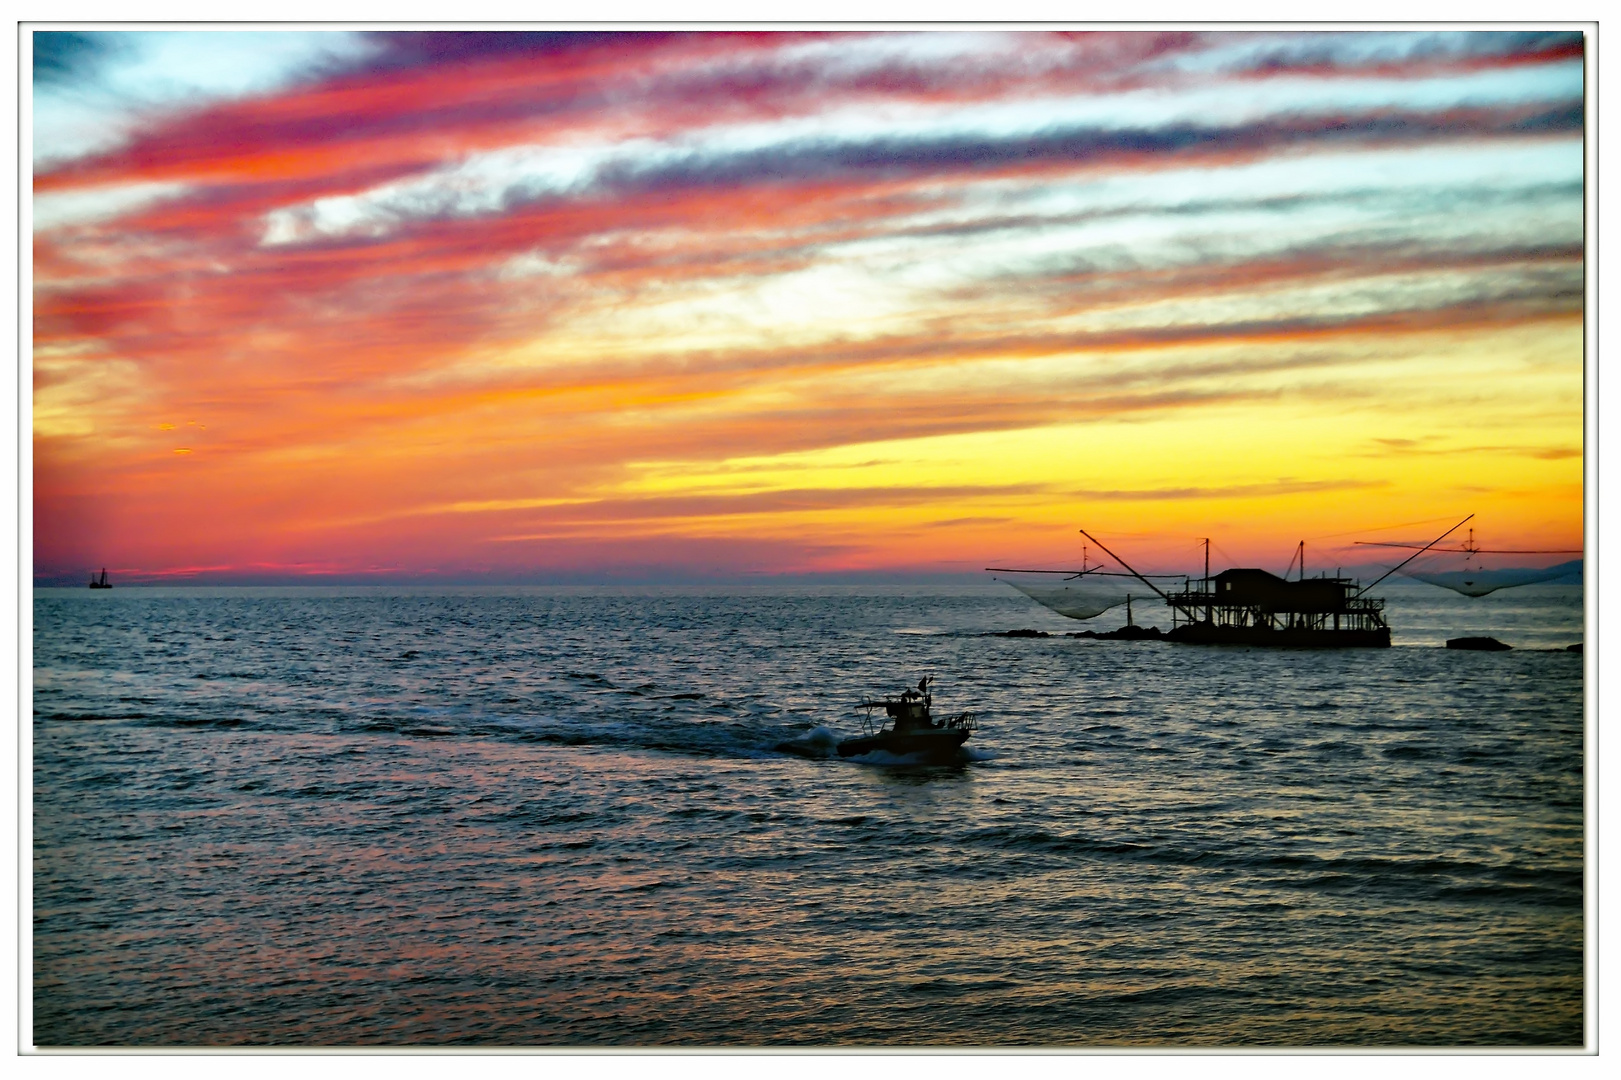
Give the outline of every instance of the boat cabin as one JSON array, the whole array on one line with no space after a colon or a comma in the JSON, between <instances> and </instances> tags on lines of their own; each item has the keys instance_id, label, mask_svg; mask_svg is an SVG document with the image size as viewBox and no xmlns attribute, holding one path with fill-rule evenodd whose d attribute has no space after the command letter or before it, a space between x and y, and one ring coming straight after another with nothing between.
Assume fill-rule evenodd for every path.
<instances>
[{"instance_id":1,"label":"boat cabin","mask_svg":"<svg viewBox=\"0 0 1621 1080\"><path fill-rule=\"evenodd\" d=\"M923 727L936 727L930 712L930 701L924 694L914 690L908 690L898 698L886 698L871 704L881 704L887 715L895 721L894 726L897 731Z\"/></svg>"}]
</instances>

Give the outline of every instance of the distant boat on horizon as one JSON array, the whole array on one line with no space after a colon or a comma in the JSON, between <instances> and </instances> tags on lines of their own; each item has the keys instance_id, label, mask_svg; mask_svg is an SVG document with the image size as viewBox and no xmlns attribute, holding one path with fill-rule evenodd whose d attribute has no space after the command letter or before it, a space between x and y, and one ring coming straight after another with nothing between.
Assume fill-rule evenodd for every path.
<instances>
[{"instance_id":1,"label":"distant boat on horizon","mask_svg":"<svg viewBox=\"0 0 1621 1080\"><path fill-rule=\"evenodd\" d=\"M99 579L93 574L87 586L91 589L110 589L114 586L108 581L108 576L106 568L102 568Z\"/></svg>"}]
</instances>

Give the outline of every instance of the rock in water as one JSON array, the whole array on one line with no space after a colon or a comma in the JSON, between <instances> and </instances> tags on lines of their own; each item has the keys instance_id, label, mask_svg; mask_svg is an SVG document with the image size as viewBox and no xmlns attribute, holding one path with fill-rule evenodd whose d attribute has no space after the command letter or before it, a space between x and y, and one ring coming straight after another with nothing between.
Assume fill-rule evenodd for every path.
<instances>
[{"instance_id":1,"label":"rock in water","mask_svg":"<svg viewBox=\"0 0 1621 1080\"><path fill-rule=\"evenodd\" d=\"M1482 651L1503 651L1513 647L1492 637L1477 636L1449 639L1446 643L1446 648L1451 649Z\"/></svg>"}]
</instances>

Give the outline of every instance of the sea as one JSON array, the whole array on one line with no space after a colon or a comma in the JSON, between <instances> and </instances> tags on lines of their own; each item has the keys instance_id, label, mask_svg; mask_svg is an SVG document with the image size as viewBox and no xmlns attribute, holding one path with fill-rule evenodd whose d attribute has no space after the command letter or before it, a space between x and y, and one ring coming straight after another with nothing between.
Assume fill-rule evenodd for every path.
<instances>
[{"instance_id":1,"label":"sea","mask_svg":"<svg viewBox=\"0 0 1621 1080\"><path fill-rule=\"evenodd\" d=\"M1385 587L1393 648L1305 651L1067 638L1124 621L1118 609L1083 625L1052 613L998 582L833 585L798 582L708 586L340 587L36 589L33 594L32 724L23 745L32 780L31 1038L37 1047L942 1048L1578 1047L1584 1043L1584 668L1582 587L1535 584L1473 599L1410 583ZM979 729L952 762L839 758L836 742L861 732L863 697L898 692L932 675L936 712L975 711ZM1496 636L1510 651L1452 651L1448 637ZM1169 622L1140 604L1137 623Z\"/></svg>"}]
</instances>

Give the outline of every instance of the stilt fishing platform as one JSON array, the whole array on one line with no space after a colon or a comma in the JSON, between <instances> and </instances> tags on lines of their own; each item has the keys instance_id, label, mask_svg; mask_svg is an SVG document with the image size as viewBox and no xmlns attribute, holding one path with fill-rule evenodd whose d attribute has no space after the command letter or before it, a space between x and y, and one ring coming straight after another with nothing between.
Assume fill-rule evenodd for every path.
<instances>
[{"instance_id":1,"label":"stilt fishing platform","mask_svg":"<svg viewBox=\"0 0 1621 1080\"><path fill-rule=\"evenodd\" d=\"M1118 563L1128 574L1168 603L1173 627L1162 638L1170 642L1300 648L1390 647L1392 631L1384 617L1385 600L1367 595L1371 589L1472 519L1470 515L1367 586L1341 575L1306 578L1304 541L1297 552L1300 576L1293 580L1256 568L1232 568L1212 577L1209 565L1209 538L1205 539L1205 572L1203 578L1183 577L1181 589L1164 590L1084 529L1079 531ZM1063 614L1086 619L1113 605L1112 597L1104 596L1093 611L1078 604L1070 611L1021 586L1014 586ZM1070 581L1101 573L1085 565L1080 571L1009 571L1068 574ZM1130 615L1121 636L1134 629Z\"/></svg>"}]
</instances>

